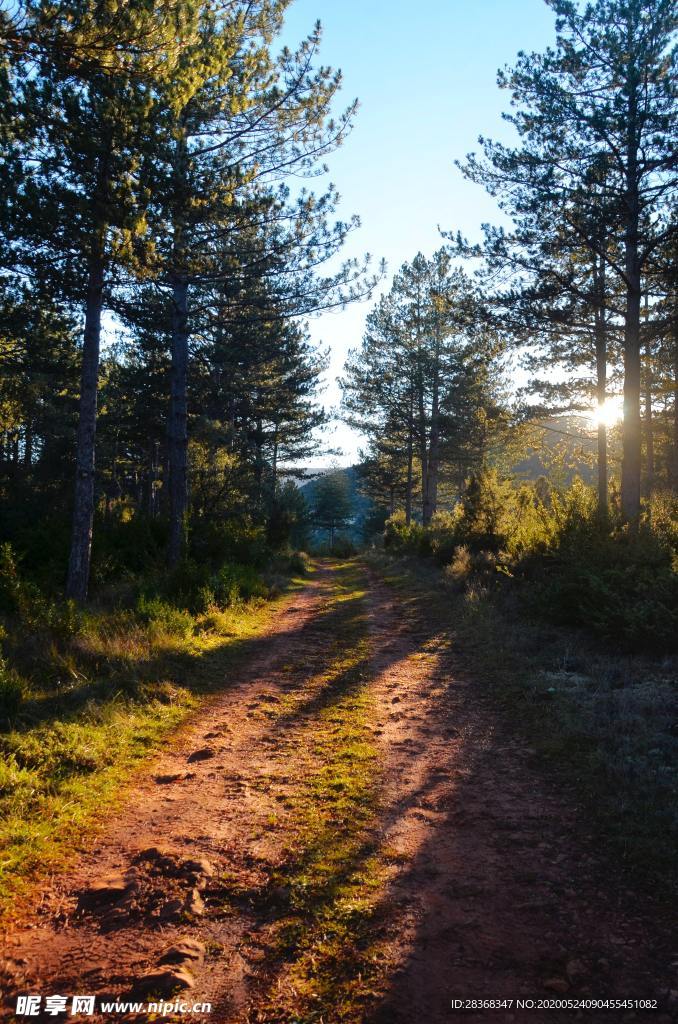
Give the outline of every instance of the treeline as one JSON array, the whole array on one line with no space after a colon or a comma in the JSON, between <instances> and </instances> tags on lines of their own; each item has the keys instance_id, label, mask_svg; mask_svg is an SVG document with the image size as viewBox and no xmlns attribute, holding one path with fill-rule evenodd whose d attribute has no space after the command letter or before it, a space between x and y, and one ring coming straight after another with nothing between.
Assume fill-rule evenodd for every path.
<instances>
[{"instance_id":1,"label":"treeline","mask_svg":"<svg viewBox=\"0 0 678 1024\"><path fill-rule=\"evenodd\" d=\"M556 414L598 410L598 508L607 513L612 469L620 481L621 521L635 527L641 517L641 497L678 484L678 285L676 271L678 166L675 145L677 133L676 8L669 0L599 0L586 6L566 0L545 0L556 16L556 40L544 54L521 54L515 67L499 72L499 85L511 94L511 109L505 116L517 132L518 142L512 146L481 138L482 154L471 154L461 168L467 178L482 185L498 201L509 226L484 226L482 243L473 243L449 231L446 246L429 261L420 255L403 267L391 290L370 317L362 345L348 360L344 383L345 414L369 439L364 468L368 488L386 510L402 509L409 524L415 500L424 526L432 520L443 487L446 505L461 492L465 478L504 452L518 422ZM519 351L530 381L511 412L503 397L502 352ZM609 397L623 391L622 457L619 468L608 457ZM475 273L451 269L464 259Z\"/></svg>"},{"instance_id":2,"label":"treeline","mask_svg":"<svg viewBox=\"0 0 678 1024\"><path fill-rule=\"evenodd\" d=\"M348 133L355 107L332 117L341 75L318 64L319 26L295 51L274 49L289 0L252 2L197 0L127 0L116 4L26 2L8 4L0 14L0 502L4 534L29 560L53 563L52 582L67 575L66 594L82 603L88 594L93 536L99 576L124 555L123 526L137 524L127 552L138 569L151 548L165 547L170 566L178 566L196 546L217 548L220 525L227 523L232 547L234 520L282 529L286 520L279 468L311 454L323 415L314 394L326 357L311 346L300 317L370 291L365 266L352 261L323 270L357 222L334 221L336 194L331 186L319 195L299 186L299 179L322 172L324 159Z\"/></svg>"},{"instance_id":3,"label":"treeline","mask_svg":"<svg viewBox=\"0 0 678 1024\"><path fill-rule=\"evenodd\" d=\"M342 381L344 414L348 422L367 436L369 447L362 473L367 491L381 504L387 502L389 513L401 506L409 525L416 505L422 522L427 526L436 512L441 494L461 488L469 469L484 464L508 428L508 415L502 396L501 372L502 338L479 316L480 294L466 274L453 266L449 254L443 248L428 260L420 253L395 276L392 287L369 315L362 347L350 354Z\"/></svg>"}]
</instances>

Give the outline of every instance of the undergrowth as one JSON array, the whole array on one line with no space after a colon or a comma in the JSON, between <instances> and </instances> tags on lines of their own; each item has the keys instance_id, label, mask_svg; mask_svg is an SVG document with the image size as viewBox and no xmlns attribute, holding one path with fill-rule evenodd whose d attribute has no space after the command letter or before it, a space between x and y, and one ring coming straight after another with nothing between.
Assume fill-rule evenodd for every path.
<instances>
[{"instance_id":1,"label":"undergrowth","mask_svg":"<svg viewBox=\"0 0 678 1024\"><path fill-rule=\"evenodd\" d=\"M448 579L461 588L478 586L508 591L523 605L525 613L561 625L581 627L613 648L637 653L678 653L678 502L674 494L660 493L645 501L641 521L633 528L623 524L617 495L613 491L608 514L599 513L595 491L576 479L567 490L557 490L544 477L533 484L517 484L500 478L492 469L473 474L460 498L451 510L438 512L427 527L415 522L407 524L403 513L396 513L385 524L384 543L389 552L427 557L445 567Z\"/></svg>"}]
</instances>

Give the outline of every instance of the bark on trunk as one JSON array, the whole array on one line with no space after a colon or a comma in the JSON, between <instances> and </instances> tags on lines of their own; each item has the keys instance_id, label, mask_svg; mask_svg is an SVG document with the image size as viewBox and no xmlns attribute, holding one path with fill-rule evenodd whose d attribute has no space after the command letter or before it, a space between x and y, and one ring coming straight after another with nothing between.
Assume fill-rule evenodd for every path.
<instances>
[{"instance_id":1,"label":"bark on trunk","mask_svg":"<svg viewBox=\"0 0 678 1024\"><path fill-rule=\"evenodd\" d=\"M607 448L607 429L604 419L604 413L606 400L607 368L607 342L604 298L605 294L605 263L601 257L598 273L597 285L598 299L595 314L596 385L596 395L599 412L599 418L597 434L598 507L601 514L608 514L608 471Z\"/></svg>"},{"instance_id":2,"label":"bark on trunk","mask_svg":"<svg viewBox=\"0 0 678 1024\"><path fill-rule=\"evenodd\" d=\"M627 84L628 96L628 127L626 149L626 175L625 190L626 219L624 245L625 251L626 300L624 335L624 405L621 495L622 515L626 523L636 524L640 515L641 477L641 417L640 412L641 378L640 321L641 289L641 271L639 255L639 224L640 210L638 182L638 85L636 69L630 64ZM633 40L629 39L631 53Z\"/></svg>"},{"instance_id":3,"label":"bark on trunk","mask_svg":"<svg viewBox=\"0 0 678 1024\"><path fill-rule=\"evenodd\" d=\"M24 443L24 468L29 472L32 466L33 442L33 433L31 424L27 424L25 432Z\"/></svg>"},{"instance_id":4,"label":"bark on trunk","mask_svg":"<svg viewBox=\"0 0 678 1024\"><path fill-rule=\"evenodd\" d=\"M622 512L624 520L629 523L637 522L640 513L641 449L641 424L640 405L641 383L640 334L640 274L633 274L627 289L627 295L624 340L624 409L622 475L621 490Z\"/></svg>"},{"instance_id":5,"label":"bark on trunk","mask_svg":"<svg viewBox=\"0 0 678 1024\"><path fill-rule=\"evenodd\" d=\"M645 353L646 360L645 375L644 421L646 463L645 483L646 487L646 493L651 494L654 487L655 466L654 451L654 440L652 406L652 345L650 329L648 306L648 297L646 291L644 307Z\"/></svg>"},{"instance_id":6,"label":"bark on trunk","mask_svg":"<svg viewBox=\"0 0 678 1024\"><path fill-rule=\"evenodd\" d=\"M95 473L95 448L98 378L104 276L103 231L89 263L82 359L81 381L76 450L76 475L70 552L66 590L66 596L82 604L87 598L90 567L94 509Z\"/></svg>"},{"instance_id":7,"label":"bark on trunk","mask_svg":"<svg viewBox=\"0 0 678 1024\"><path fill-rule=\"evenodd\" d=\"M427 526L428 520L427 515L429 506L428 503L428 468L426 416L425 409L423 389L423 384L420 384L419 391L419 442L421 469L422 507L422 523Z\"/></svg>"},{"instance_id":8,"label":"bark on trunk","mask_svg":"<svg viewBox=\"0 0 678 1024\"><path fill-rule=\"evenodd\" d=\"M277 487L278 457L278 449L279 445L278 436L278 427L276 423L274 434L274 438L271 469L272 473L272 478L273 494L275 498Z\"/></svg>"},{"instance_id":9,"label":"bark on trunk","mask_svg":"<svg viewBox=\"0 0 678 1024\"><path fill-rule=\"evenodd\" d=\"M673 488L678 490L678 320L675 320L673 330L673 355L674 359L673 368L673 386L674 390L673 409L672 464L671 471L671 480ZM674 310L674 316L678 315Z\"/></svg>"},{"instance_id":10,"label":"bark on trunk","mask_svg":"<svg viewBox=\"0 0 678 1024\"><path fill-rule=\"evenodd\" d=\"M436 336L435 361L431 411L431 420L427 474L426 503L426 508L424 516L424 524L428 526L437 509L440 429L439 416L439 370L440 348L439 338Z\"/></svg>"},{"instance_id":11,"label":"bark on trunk","mask_svg":"<svg viewBox=\"0 0 678 1024\"><path fill-rule=\"evenodd\" d=\"M170 529L168 559L170 566L175 567L183 556L185 548L188 500L187 451L188 442L187 425L188 328L188 284L185 276L177 276L172 283L172 321L171 388L170 409L168 425L169 488L170 510Z\"/></svg>"},{"instance_id":12,"label":"bark on trunk","mask_svg":"<svg viewBox=\"0 0 678 1024\"><path fill-rule=\"evenodd\" d=\"M411 525L412 513L413 471L413 400L411 396L410 402L408 428L407 453L407 473L406 482L405 509L406 525Z\"/></svg>"}]
</instances>

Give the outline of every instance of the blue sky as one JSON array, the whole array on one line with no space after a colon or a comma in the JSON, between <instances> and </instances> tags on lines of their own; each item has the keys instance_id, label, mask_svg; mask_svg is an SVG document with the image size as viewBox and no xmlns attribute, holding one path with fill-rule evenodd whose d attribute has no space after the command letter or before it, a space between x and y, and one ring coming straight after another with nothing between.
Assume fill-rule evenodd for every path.
<instances>
[{"instance_id":1,"label":"blue sky","mask_svg":"<svg viewBox=\"0 0 678 1024\"><path fill-rule=\"evenodd\" d=\"M296 0L288 11L283 41L292 46L308 33L319 18L323 27L322 63L342 70L344 78L342 97L346 105L356 97L361 102L353 130L343 147L330 157L330 178L342 195L341 218L357 213L363 223L344 249L347 257L366 253L388 262L388 278L419 251L429 254L441 245L438 227L478 237L481 222L499 219L496 206L481 188L465 181L453 163L477 146L477 135L508 139L512 129L501 119L510 97L496 86L497 68L513 63L519 50L543 50L554 38L554 17L542 0L308 0ZM324 400L328 408L338 403L340 395L334 379L341 371L347 350L360 344L369 302L311 320L312 338L331 347L332 359ZM344 448L343 464L354 461L361 440L345 426L336 424L331 442Z\"/></svg>"}]
</instances>

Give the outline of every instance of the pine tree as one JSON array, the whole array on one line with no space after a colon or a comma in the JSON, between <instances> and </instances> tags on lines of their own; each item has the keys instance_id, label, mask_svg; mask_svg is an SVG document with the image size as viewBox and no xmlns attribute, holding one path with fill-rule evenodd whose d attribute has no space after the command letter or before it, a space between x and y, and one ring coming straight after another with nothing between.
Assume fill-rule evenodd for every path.
<instances>
[{"instance_id":1,"label":"pine tree","mask_svg":"<svg viewBox=\"0 0 678 1024\"><path fill-rule=\"evenodd\" d=\"M183 41L176 35L190 35L191 7L177 1L149 5L139 0L117 5L92 5L86 1L57 6L41 1L27 4L4 29L19 98L17 109L26 168L14 210L15 221L10 230L20 239L14 247L26 274L52 278L54 292L71 304L80 304L84 319L72 537L66 593L81 602L87 595L95 497L95 445L100 339L106 287L120 267L140 269L149 257L142 244L146 233L145 198L139 172L140 154L152 141L152 93L162 78L172 78Z\"/></svg>"},{"instance_id":2,"label":"pine tree","mask_svg":"<svg viewBox=\"0 0 678 1024\"><path fill-rule=\"evenodd\" d=\"M170 562L176 564L183 551L188 498L187 475L188 370L190 341L204 305L216 304L215 316L223 300L228 308L231 280L252 251L261 276L270 281L272 257L285 260L284 274L297 301L291 313L296 316L308 310L307 291L319 292L314 269L339 250L351 225L326 223L336 201L332 189L322 198L304 193L292 204L285 189L273 190L273 185L286 175L310 173L321 158L341 142L350 124L354 105L335 123L329 112L341 78L327 68L311 71L311 61L319 43L319 26L294 54L285 49L277 60L271 54L271 39L279 28L287 0L276 3L236 4L224 11L207 7L202 10L199 36L194 48L185 49L182 60L187 89L168 89L158 120L164 131L165 155L159 169L154 195L160 265L159 281L169 293L172 319L171 399L169 420ZM356 275L354 264L346 264L333 278L322 282L334 292L336 301L347 299Z\"/></svg>"},{"instance_id":3,"label":"pine tree","mask_svg":"<svg viewBox=\"0 0 678 1024\"><path fill-rule=\"evenodd\" d=\"M597 0L583 8L571 0L546 0L557 15L557 45L543 54L521 55L515 68L499 77L500 85L511 90L515 113L506 116L516 127L522 142L514 150L482 139L486 159L470 158L465 173L486 186L510 214L520 217L542 207L552 212L561 229L605 266L607 275L619 277L624 294L624 416L622 482L622 510L627 521L637 522L640 508L641 452L641 312L642 278L653 251L673 229L664 223L660 213L677 180L672 143L676 126L675 49L672 45L676 24L675 6L668 0ZM590 186L601 166L605 167L605 204L610 218L604 239L600 233L601 191Z\"/></svg>"},{"instance_id":4,"label":"pine tree","mask_svg":"<svg viewBox=\"0 0 678 1024\"><path fill-rule=\"evenodd\" d=\"M495 396L498 343L476 318L477 300L472 284L461 271L453 269L447 252L441 249L429 261L420 253L395 276L392 288L369 316L362 347L349 355L342 384L347 421L367 434L371 443L369 455L379 463L387 451L393 469L394 446L400 438L400 460L404 464L406 520L410 522L415 466L419 472L422 522L429 523L438 506L441 466L447 476L455 467L457 478L473 464L484 460L493 422L498 422L499 410Z\"/></svg>"},{"instance_id":5,"label":"pine tree","mask_svg":"<svg viewBox=\"0 0 678 1024\"><path fill-rule=\"evenodd\" d=\"M335 535L337 531L345 529L350 525L352 518L352 507L347 479L345 475L340 472L331 472L319 478L315 484L312 509L313 519L317 527L328 532L330 548L334 547Z\"/></svg>"}]
</instances>

